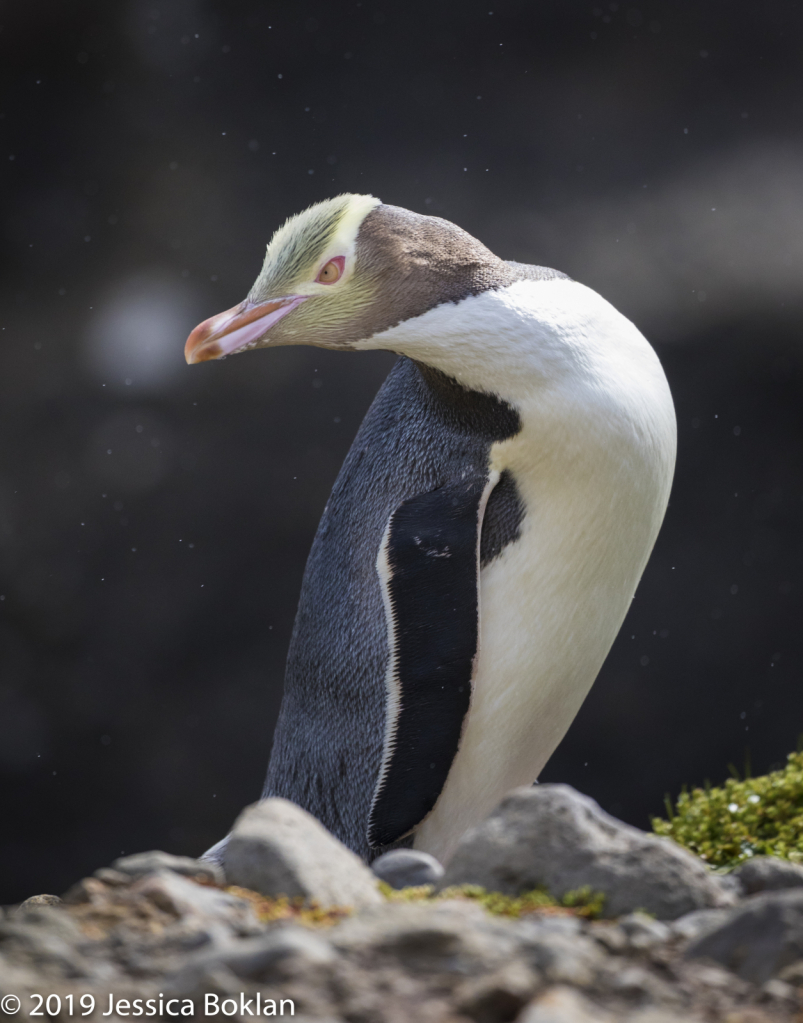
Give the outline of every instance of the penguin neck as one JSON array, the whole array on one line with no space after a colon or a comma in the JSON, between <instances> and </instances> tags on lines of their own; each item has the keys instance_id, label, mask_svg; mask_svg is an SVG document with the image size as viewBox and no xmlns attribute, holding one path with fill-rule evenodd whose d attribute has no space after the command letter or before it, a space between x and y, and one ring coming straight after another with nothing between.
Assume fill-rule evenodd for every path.
<instances>
[{"instance_id":1,"label":"penguin neck","mask_svg":"<svg viewBox=\"0 0 803 1023\"><path fill-rule=\"evenodd\" d=\"M524 280L467 297L458 302L447 301L353 345L355 349L382 349L395 351L446 375L469 390L494 394L515 405L526 402L537 390L595 388L637 371L661 379L664 375L652 350L636 327L594 291L567 278L538 281Z\"/></svg>"},{"instance_id":2,"label":"penguin neck","mask_svg":"<svg viewBox=\"0 0 803 1023\"><path fill-rule=\"evenodd\" d=\"M492 437L491 466L499 471L510 469L515 476L550 481L556 501L562 494L569 507L608 500L624 474L648 501L657 478L663 495L657 506L662 516L675 457L675 422L670 390L656 354L634 325L591 289L567 279L523 281L453 303L445 303L356 345L365 348L386 348L417 361L428 393L437 395L439 409L451 408L457 414L485 399L504 409L512 427L514 414L520 418L520 428Z\"/></svg>"},{"instance_id":3,"label":"penguin neck","mask_svg":"<svg viewBox=\"0 0 803 1023\"><path fill-rule=\"evenodd\" d=\"M431 414L459 433L468 432L484 437L489 441L500 441L516 435L521 429L521 418L517 410L496 395L469 388L440 370L426 364L413 360L419 375L423 397Z\"/></svg>"}]
</instances>

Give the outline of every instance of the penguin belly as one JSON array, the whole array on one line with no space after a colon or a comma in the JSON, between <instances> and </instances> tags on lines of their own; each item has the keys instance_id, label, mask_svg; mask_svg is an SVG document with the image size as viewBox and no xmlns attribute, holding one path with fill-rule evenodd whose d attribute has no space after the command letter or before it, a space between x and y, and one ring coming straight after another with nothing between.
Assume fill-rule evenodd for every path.
<instances>
[{"instance_id":1,"label":"penguin belly","mask_svg":"<svg viewBox=\"0 0 803 1023\"><path fill-rule=\"evenodd\" d=\"M563 453L549 424L531 423L514 439L493 446L491 465L512 472L524 509L518 538L482 569L480 579L480 639L470 707L462 740L435 808L417 829L413 845L447 863L463 833L486 817L513 787L533 784L570 725L597 676L624 619L660 527L668 495L668 457L657 457L654 439L619 430L599 430L599 419L590 419L585 437L574 437ZM535 451L547 453L535 465L530 453ZM574 428L582 435L584 428L581 418Z\"/></svg>"}]
</instances>

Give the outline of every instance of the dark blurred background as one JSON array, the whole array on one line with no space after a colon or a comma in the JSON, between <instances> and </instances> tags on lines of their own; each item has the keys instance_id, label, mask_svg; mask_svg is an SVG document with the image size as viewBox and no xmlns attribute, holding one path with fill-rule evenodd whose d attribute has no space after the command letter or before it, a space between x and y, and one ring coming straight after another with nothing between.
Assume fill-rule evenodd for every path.
<instances>
[{"instance_id":1,"label":"dark blurred background","mask_svg":"<svg viewBox=\"0 0 803 1023\"><path fill-rule=\"evenodd\" d=\"M641 828L682 783L718 782L749 753L755 772L781 763L803 729L800 686L803 592L803 186L801 5L780 0L611 3L505 0L429 3L273 3L256 0L8 0L0 5L0 165L3 220L0 339L0 755L2 806L0 902L57 891L121 853L156 847L195 855L224 834L243 805L259 797L281 691L283 664L307 550L338 467L392 357L298 349L267 351L188 368L181 347L194 324L246 296L273 230L288 215L339 191L371 192L385 201L454 220L503 257L557 267L602 292L641 327L663 359L679 413L679 462L669 514L629 617L593 691L542 778L568 781Z\"/></svg>"}]
</instances>

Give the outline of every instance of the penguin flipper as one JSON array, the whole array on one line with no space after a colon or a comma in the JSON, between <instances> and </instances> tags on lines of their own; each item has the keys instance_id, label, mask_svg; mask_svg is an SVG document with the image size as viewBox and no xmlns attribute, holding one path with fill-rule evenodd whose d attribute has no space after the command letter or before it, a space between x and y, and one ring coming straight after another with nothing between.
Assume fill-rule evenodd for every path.
<instances>
[{"instance_id":1,"label":"penguin flipper","mask_svg":"<svg viewBox=\"0 0 803 1023\"><path fill-rule=\"evenodd\" d=\"M386 677L387 691L386 727L383 757L368 823L368 843L373 847L388 845L410 833L432 810L443 787L460 742L471 697L471 684L479 637L479 550L483 515L488 497L500 475L483 469L403 502L390 517L377 562L389 625L390 659Z\"/></svg>"}]
</instances>

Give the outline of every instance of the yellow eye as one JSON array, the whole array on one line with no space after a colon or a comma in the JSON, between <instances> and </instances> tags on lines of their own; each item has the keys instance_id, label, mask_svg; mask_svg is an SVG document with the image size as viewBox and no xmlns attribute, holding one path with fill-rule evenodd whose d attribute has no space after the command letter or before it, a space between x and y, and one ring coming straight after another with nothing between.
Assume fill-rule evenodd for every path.
<instances>
[{"instance_id":1,"label":"yellow eye","mask_svg":"<svg viewBox=\"0 0 803 1023\"><path fill-rule=\"evenodd\" d=\"M317 279L318 283L333 284L342 276L345 259L342 257L336 257L328 262L319 273Z\"/></svg>"}]
</instances>

